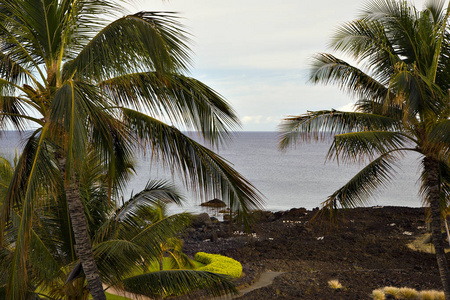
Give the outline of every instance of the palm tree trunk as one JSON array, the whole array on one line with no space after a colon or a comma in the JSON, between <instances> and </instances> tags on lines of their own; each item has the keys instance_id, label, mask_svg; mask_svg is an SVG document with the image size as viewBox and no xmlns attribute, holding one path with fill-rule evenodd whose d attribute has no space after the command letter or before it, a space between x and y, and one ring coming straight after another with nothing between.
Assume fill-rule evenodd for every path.
<instances>
[{"instance_id":1,"label":"palm tree trunk","mask_svg":"<svg viewBox=\"0 0 450 300\"><path fill-rule=\"evenodd\" d=\"M440 191L439 168L438 160L428 157L424 157L424 164L426 175L426 181L425 183L428 189L428 195L430 203L431 217L431 221L432 241L435 249L435 253L440 274L441 281L446 299L450 299L450 274L445 253L444 241L443 241L441 228L442 228L441 208L440 201Z\"/></svg>"},{"instance_id":2,"label":"palm tree trunk","mask_svg":"<svg viewBox=\"0 0 450 300\"><path fill-rule=\"evenodd\" d=\"M72 230L74 234L76 254L81 263L83 271L85 275L90 293L94 300L106 300L106 296L103 287L95 261L93 252L87 227L87 222L85 216L84 209L78 187L75 179L70 179L69 183L65 187L65 194L68 207ZM61 153L57 152L58 162L60 169L62 179L66 178L65 171L65 161L64 157Z\"/></svg>"},{"instance_id":3,"label":"palm tree trunk","mask_svg":"<svg viewBox=\"0 0 450 300\"><path fill-rule=\"evenodd\" d=\"M106 296L104 292L102 284L92 250L90 239L87 228L87 224L81 199L79 192L75 183L71 182L65 190L67 203L68 203L69 213L71 220L74 234L76 251L78 257L82 265L84 273L86 277L89 290L94 300L106 300Z\"/></svg>"}]
</instances>

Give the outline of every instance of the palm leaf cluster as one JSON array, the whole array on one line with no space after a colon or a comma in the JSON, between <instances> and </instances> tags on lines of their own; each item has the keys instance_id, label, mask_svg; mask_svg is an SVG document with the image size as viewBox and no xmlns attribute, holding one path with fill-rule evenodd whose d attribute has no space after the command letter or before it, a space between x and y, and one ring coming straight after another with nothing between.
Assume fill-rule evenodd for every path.
<instances>
[{"instance_id":1,"label":"palm leaf cluster","mask_svg":"<svg viewBox=\"0 0 450 300\"><path fill-rule=\"evenodd\" d=\"M116 201L108 201L107 187L102 179L104 173L97 173L99 168L92 170L91 166L98 166L91 161L84 170L83 189L91 191L83 195L83 202L93 246L93 250L102 282L107 288L111 287L147 296L180 295L199 289L204 289L213 295L236 291L233 285L225 276L188 269L193 265L181 251L182 243L177 237L180 231L190 224L191 216L185 213L167 216L164 207L170 203L181 203L183 199L173 185L164 181L149 181L144 190L133 196L121 205ZM48 199L47 204L34 211L34 218L39 221L33 224L30 250L32 248L27 267L29 279L27 291L29 298L33 295L55 299L88 299L89 292L81 264L75 255L75 243L65 202L47 195ZM4 290L8 280L8 269L13 261L20 217L17 212L5 231L6 247L2 248L0 268L3 272L0 284ZM168 252L173 270L154 272L153 265L158 262ZM2 176L1 179L7 180L9 176Z\"/></svg>"},{"instance_id":2,"label":"palm leaf cluster","mask_svg":"<svg viewBox=\"0 0 450 300\"><path fill-rule=\"evenodd\" d=\"M14 129L24 133L24 147L1 207L0 218L0 246L5 248L7 228L15 221L17 232L7 285L8 297L22 299L31 279L27 276L35 223L39 221L35 213L60 201L67 201L65 214L69 213L76 242L76 256L80 258L85 272L94 276L87 276L94 299L104 299L90 244L88 231L98 219L95 210L86 210L80 200L90 191L83 190L83 164L89 160L88 153L95 152L106 183L105 192L111 200L124 185L129 176L134 154L144 150L186 179L186 183L201 194L218 196L229 202L233 210L245 218L250 210L261 205L261 197L255 188L222 158L204 146L194 141L180 130L194 130L207 142L214 146L230 137L229 131L240 124L232 108L218 93L199 81L185 75L190 65L189 35L180 23L177 15L169 12L141 12L126 15L122 2L105 0L0 0L0 130Z\"/></svg>"},{"instance_id":3,"label":"palm leaf cluster","mask_svg":"<svg viewBox=\"0 0 450 300\"><path fill-rule=\"evenodd\" d=\"M311 71L310 80L315 83L335 84L352 95L361 98L355 103L355 112L347 112L332 110L317 111L286 118L281 125L280 149L285 149L297 142L333 137L327 158L349 163L364 161L371 162L352 180L352 184L345 187L346 193L335 194L325 206L333 199L348 207L367 203L370 198L364 196L370 191L389 181L395 173L393 166L408 151L418 152L424 156L432 156L447 165L449 144L447 127L450 110L449 96L446 92L450 83L447 79L448 75L444 70L448 65L449 46L448 31L448 16L445 12L443 1L431 1L422 12L402 1L373 1L367 5L361 18L345 24L338 29L331 43L333 50L342 53L356 62L358 67L352 65L330 54L322 53L316 55ZM374 185L369 188L364 182L370 182Z\"/></svg>"},{"instance_id":4,"label":"palm leaf cluster","mask_svg":"<svg viewBox=\"0 0 450 300\"><path fill-rule=\"evenodd\" d=\"M373 0L365 6L360 17L339 27L330 43L332 50L350 59L351 64L330 53L320 53L315 56L311 69L310 78L313 83L333 84L357 98L354 112L344 112L333 110L323 110L286 118L281 125L280 149L285 149L296 142L333 137L327 158L349 163L365 161L367 165L322 204L324 211L341 207L346 208L368 204L379 189L388 185L394 175L398 163L408 151L419 153L422 161L421 190L425 205L431 208L433 235L437 254L440 250L438 261L446 297L450 297L450 280L440 235L441 210L450 204L449 149L450 99L448 91L450 87L450 44L449 9L444 1L428 1L422 11L405 1Z\"/></svg>"}]
</instances>

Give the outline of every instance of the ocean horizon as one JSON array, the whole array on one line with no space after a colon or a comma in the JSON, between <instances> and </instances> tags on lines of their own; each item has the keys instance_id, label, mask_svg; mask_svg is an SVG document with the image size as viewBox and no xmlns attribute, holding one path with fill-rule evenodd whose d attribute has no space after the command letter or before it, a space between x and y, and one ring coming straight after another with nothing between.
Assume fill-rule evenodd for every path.
<instances>
[{"instance_id":1,"label":"ocean horizon","mask_svg":"<svg viewBox=\"0 0 450 300\"><path fill-rule=\"evenodd\" d=\"M319 206L330 195L355 175L366 164L346 165L339 165L334 161L325 162L326 156L330 142L315 142L299 145L284 152L279 151L277 147L278 132L237 131L233 133L233 139L215 151L224 158L260 191L264 198L264 209L272 211L287 210L301 207L312 209ZM400 163L393 181L386 189L379 189L374 198L370 200L369 206L395 206L420 207L422 202L418 193L419 169L420 163L419 157L413 153L405 156ZM122 197L126 199L142 190L149 179L166 179L174 182L181 192L185 195L186 201L182 207L171 207L169 211L173 213L185 211L196 213L207 211L200 204L211 199L201 199L184 187L182 181L178 176L171 173L156 162L152 162L149 155L141 154L136 157L136 174L129 183ZM20 135L14 131L4 132L0 142L0 154L13 161L16 147L20 150L23 146Z\"/></svg>"}]
</instances>

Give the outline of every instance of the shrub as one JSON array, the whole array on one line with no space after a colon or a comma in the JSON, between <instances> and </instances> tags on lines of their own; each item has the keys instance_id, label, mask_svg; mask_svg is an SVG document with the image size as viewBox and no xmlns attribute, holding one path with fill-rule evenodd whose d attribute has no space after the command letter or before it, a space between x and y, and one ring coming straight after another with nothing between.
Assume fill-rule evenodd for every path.
<instances>
[{"instance_id":1,"label":"shrub","mask_svg":"<svg viewBox=\"0 0 450 300\"><path fill-rule=\"evenodd\" d=\"M419 294L416 290L411 288L404 287L399 289L400 299L417 299L417 298Z\"/></svg>"},{"instance_id":2,"label":"shrub","mask_svg":"<svg viewBox=\"0 0 450 300\"><path fill-rule=\"evenodd\" d=\"M385 300L386 298L385 294L383 289L377 289L372 292L372 296L373 300Z\"/></svg>"},{"instance_id":3,"label":"shrub","mask_svg":"<svg viewBox=\"0 0 450 300\"><path fill-rule=\"evenodd\" d=\"M384 289L383 289L386 295L387 294L392 296L396 299L399 299L400 297L399 289L397 287L387 286L389 287L384 287Z\"/></svg>"},{"instance_id":4,"label":"shrub","mask_svg":"<svg viewBox=\"0 0 450 300\"><path fill-rule=\"evenodd\" d=\"M377 300L386 300L386 294L392 296L396 299L408 299L429 300L444 300L445 296L443 292L438 291L434 290L427 290L419 292L413 289L404 287L405 288L387 287L383 287L385 288L374 290L372 293L372 299Z\"/></svg>"},{"instance_id":5,"label":"shrub","mask_svg":"<svg viewBox=\"0 0 450 300\"><path fill-rule=\"evenodd\" d=\"M328 286L333 289L342 289L343 287L341 283L337 280L332 280L328 281Z\"/></svg>"},{"instance_id":6,"label":"shrub","mask_svg":"<svg viewBox=\"0 0 450 300\"><path fill-rule=\"evenodd\" d=\"M418 299L427 300L436 300L445 299L444 293L434 290L429 290L425 291L421 291L420 294L420 298Z\"/></svg>"},{"instance_id":7,"label":"shrub","mask_svg":"<svg viewBox=\"0 0 450 300\"><path fill-rule=\"evenodd\" d=\"M195 260L207 265L199 268L197 270L207 271L215 273L223 274L228 275L233 278L239 278L242 274L242 265L237 261L231 258L217 254L210 254L203 252L198 252L195 256Z\"/></svg>"}]
</instances>

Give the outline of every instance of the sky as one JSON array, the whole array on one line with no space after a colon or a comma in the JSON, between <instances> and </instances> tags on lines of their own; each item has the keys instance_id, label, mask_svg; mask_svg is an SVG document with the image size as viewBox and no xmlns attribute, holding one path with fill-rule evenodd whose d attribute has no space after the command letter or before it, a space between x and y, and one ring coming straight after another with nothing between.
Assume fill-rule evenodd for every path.
<instances>
[{"instance_id":1,"label":"sky","mask_svg":"<svg viewBox=\"0 0 450 300\"><path fill-rule=\"evenodd\" d=\"M305 113L309 110L334 109L341 110L350 110L355 100L334 86L314 85L308 82L308 71L312 55L319 52L331 52L327 45L333 33L339 25L357 18L366 1L354 0L320 0L316 1L306 0L140 0L134 6L133 10L158 11L174 11L179 13L185 26L192 36L190 47L193 51L193 64L190 76L202 81L222 95L231 103L242 123L242 131L275 131L283 118L289 115L296 115ZM420 9L423 5L423 0L412 1Z\"/></svg>"}]
</instances>

